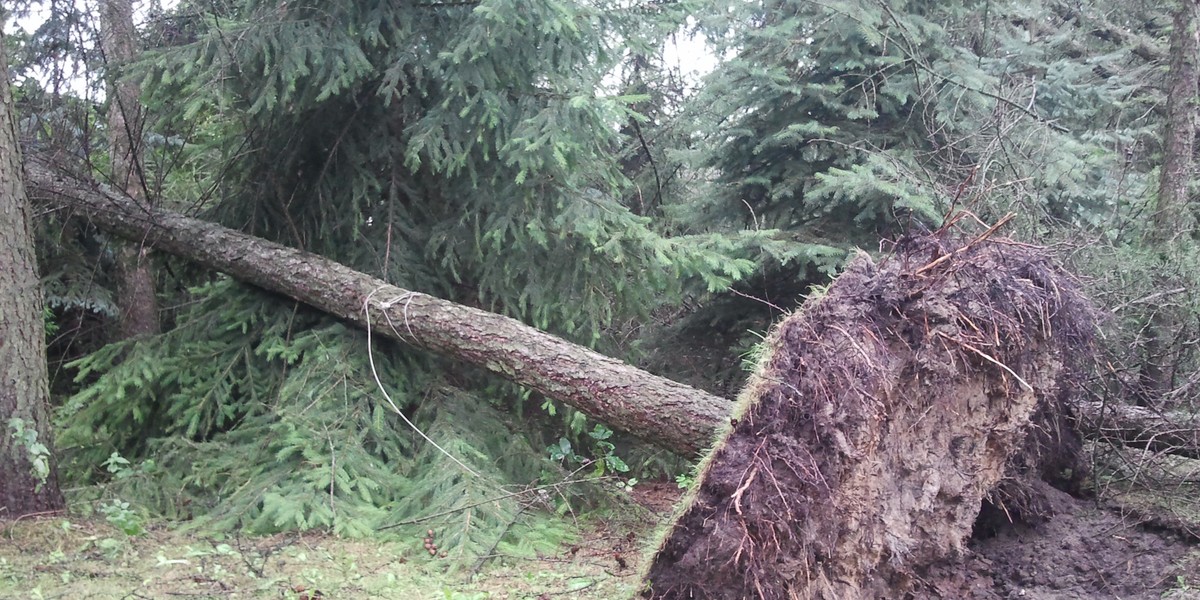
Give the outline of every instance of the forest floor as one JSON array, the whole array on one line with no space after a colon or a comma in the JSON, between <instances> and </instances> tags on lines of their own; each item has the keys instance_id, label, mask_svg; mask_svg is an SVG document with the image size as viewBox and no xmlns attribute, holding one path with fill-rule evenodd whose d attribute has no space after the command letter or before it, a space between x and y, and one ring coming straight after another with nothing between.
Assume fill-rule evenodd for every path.
<instances>
[{"instance_id":1,"label":"forest floor","mask_svg":"<svg viewBox=\"0 0 1200 600\"><path fill-rule=\"evenodd\" d=\"M635 487L629 507L581 522L575 538L554 555L526 557L499 556L472 574L475 566L427 556L419 538L409 541L352 540L317 534L241 538L204 536L165 526L153 527L141 535L127 536L102 519L57 517L0 524L0 599L191 599L260 598L305 600L392 599L406 600L547 599L607 600L632 597L637 586L640 563L659 523L669 516L681 491L672 483L643 483Z\"/></svg>"},{"instance_id":2,"label":"forest floor","mask_svg":"<svg viewBox=\"0 0 1200 600\"><path fill-rule=\"evenodd\" d=\"M643 483L635 487L630 508L580 524L578 536L556 554L533 557L499 557L471 575L472 565L459 565L425 556L420 540L383 542L345 539L314 534L245 538L213 538L161 526L129 538L105 522L64 517L0 524L0 598L127 599L168 598L415 599L461 600L488 599L625 599L635 594L641 562L659 524L670 515L680 491L671 483ZM1186 530L1196 522L1186 515L1165 513L1162 506L1133 508L1139 501L1127 498L1123 506L1055 495L1054 517L1036 528L1003 528L989 539L973 541L963 559L946 568L957 575L930 574L943 583L934 598L1022 598L1034 600L1200 598L1200 547Z\"/></svg>"}]
</instances>

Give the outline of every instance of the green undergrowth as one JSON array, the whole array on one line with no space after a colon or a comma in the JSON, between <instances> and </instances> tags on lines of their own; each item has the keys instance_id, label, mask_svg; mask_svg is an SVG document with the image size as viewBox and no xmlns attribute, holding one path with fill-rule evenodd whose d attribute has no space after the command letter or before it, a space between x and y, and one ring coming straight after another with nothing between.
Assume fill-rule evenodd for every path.
<instances>
[{"instance_id":1,"label":"green undergrowth","mask_svg":"<svg viewBox=\"0 0 1200 600\"><path fill-rule=\"evenodd\" d=\"M180 311L175 328L161 336L107 347L73 364L82 389L59 410L60 465L76 503L128 522L136 515L190 522L195 531L262 535L317 530L352 538L372 537L378 528L401 526L393 532L414 535L432 528L440 532L439 547L466 561L501 553L529 556L552 549L568 536L557 520L532 517L538 513L568 515L607 503L616 482L595 480L590 472L573 476L514 417L508 398L461 376L457 385L436 374L435 358L367 336L303 306L281 314L272 296L225 280L193 290L198 302Z\"/></svg>"}]
</instances>

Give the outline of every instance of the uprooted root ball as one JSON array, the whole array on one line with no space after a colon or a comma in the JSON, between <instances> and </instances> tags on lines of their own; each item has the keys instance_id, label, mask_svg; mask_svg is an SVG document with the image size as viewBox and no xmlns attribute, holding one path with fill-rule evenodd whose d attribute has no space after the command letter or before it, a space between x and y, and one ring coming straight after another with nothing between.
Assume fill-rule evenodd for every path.
<instances>
[{"instance_id":1,"label":"uprooted root ball","mask_svg":"<svg viewBox=\"0 0 1200 600\"><path fill-rule=\"evenodd\" d=\"M1031 423L1031 417L1060 422L1060 381L1089 342L1095 316L1071 279L1042 249L1009 241L978 238L967 243L933 236L909 242L878 266L865 255L856 258L822 298L811 300L772 330L762 363L742 396L731 428L706 462L696 489L668 532L647 573L645 596L655 598L739 599L814 598L842 599L892 597L921 588L924 568L960 550L985 499L1002 500L996 484L1021 476L1046 461L1059 429Z\"/></svg>"}]
</instances>

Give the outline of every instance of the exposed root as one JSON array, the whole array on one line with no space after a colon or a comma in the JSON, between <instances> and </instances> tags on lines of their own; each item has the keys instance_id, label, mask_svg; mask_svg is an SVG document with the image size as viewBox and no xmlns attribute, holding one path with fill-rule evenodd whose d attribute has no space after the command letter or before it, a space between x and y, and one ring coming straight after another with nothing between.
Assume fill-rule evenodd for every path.
<instances>
[{"instance_id":1,"label":"exposed root","mask_svg":"<svg viewBox=\"0 0 1200 600\"><path fill-rule=\"evenodd\" d=\"M1058 384L1076 357L1087 352L1094 315L1072 280L1039 248L995 238L1002 222L963 242L947 233L908 241L879 266L864 255L854 260L823 298L807 304L773 329L762 364L741 398L735 425L706 461L698 486L648 568L646 597L716 600L897 597L928 586L927 567L959 552L986 500L1013 519L1035 518L1045 510L1038 487L1024 484L1055 464L1073 464L1078 447L1069 428L1060 426L1064 414Z\"/></svg>"}]
</instances>

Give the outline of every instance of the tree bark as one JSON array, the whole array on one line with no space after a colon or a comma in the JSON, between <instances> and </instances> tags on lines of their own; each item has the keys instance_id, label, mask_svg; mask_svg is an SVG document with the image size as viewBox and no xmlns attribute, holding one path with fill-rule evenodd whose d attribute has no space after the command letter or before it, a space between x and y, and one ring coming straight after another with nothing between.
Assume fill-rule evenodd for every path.
<instances>
[{"instance_id":1,"label":"tree bark","mask_svg":"<svg viewBox=\"0 0 1200 600\"><path fill-rule=\"evenodd\" d=\"M1190 205L1189 191L1193 170L1193 152L1197 123L1197 92L1200 85L1200 3L1196 0L1179 0L1173 20L1173 28L1170 39L1170 64L1167 78L1166 103L1166 120L1163 133L1163 161L1160 172L1158 197L1148 240L1168 262L1179 239L1190 234L1194 227L1194 219ZM1152 313L1147 333L1145 361L1141 373L1143 383L1152 394L1158 395L1170 390L1173 384L1177 351L1167 343L1180 320L1167 306Z\"/></svg>"},{"instance_id":2,"label":"tree bark","mask_svg":"<svg viewBox=\"0 0 1200 600\"><path fill-rule=\"evenodd\" d=\"M55 174L50 164L30 159L26 168L34 198L85 213L96 225L126 239L144 240L148 246L182 257L235 278L290 297L386 336L477 365L570 405L599 420L677 453L694 454L707 448L719 422L729 417L730 401L651 374L503 316L402 289L319 256L256 238L204 221L139 204L102 186Z\"/></svg>"},{"instance_id":3,"label":"tree bark","mask_svg":"<svg viewBox=\"0 0 1200 600\"><path fill-rule=\"evenodd\" d=\"M17 136L16 117L10 90L3 30L3 14L0 8L0 248L4 248L4 257L0 259L0 520L60 509L64 506L53 462L48 379L45 348L43 297L36 265L29 203L21 176L21 156Z\"/></svg>"},{"instance_id":4,"label":"tree bark","mask_svg":"<svg viewBox=\"0 0 1200 600\"><path fill-rule=\"evenodd\" d=\"M1197 118L1197 92L1200 80L1200 3L1196 0L1180 0L1173 22L1166 102L1167 117L1163 132L1164 148L1163 164L1160 172L1158 201L1153 222L1152 238L1155 243L1163 244L1191 230L1194 221L1190 211L1188 187L1192 176L1192 153L1196 134Z\"/></svg>"},{"instance_id":5,"label":"tree bark","mask_svg":"<svg viewBox=\"0 0 1200 600\"><path fill-rule=\"evenodd\" d=\"M108 134L111 165L111 180L116 188L123 190L136 203L146 205L148 196L142 157L142 131L144 122L138 83L122 76L121 68L136 57L137 48L131 0L106 0L101 2L101 42L108 78ZM154 276L146 249L135 239L118 250L118 275L119 337L123 339L159 333L158 305L155 293Z\"/></svg>"}]
</instances>

